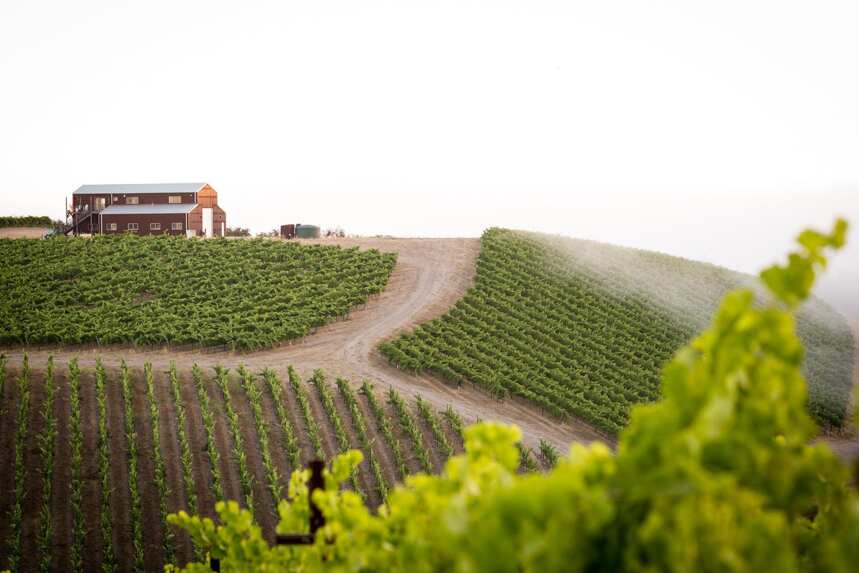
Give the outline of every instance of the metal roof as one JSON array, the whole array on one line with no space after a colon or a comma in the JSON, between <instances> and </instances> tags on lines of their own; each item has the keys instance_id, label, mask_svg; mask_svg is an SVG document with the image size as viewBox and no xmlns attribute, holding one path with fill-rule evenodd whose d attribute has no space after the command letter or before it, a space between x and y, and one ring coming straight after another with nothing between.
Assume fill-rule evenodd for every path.
<instances>
[{"instance_id":1,"label":"metal roof","mask_svg":"<svg viewBox=\"0 0 859 573\"><path fill-rule=\"evenodd\" d=\"M147 214L183 214L191 211L198 205L194 203L192 204L155 204L123 205L111 205L100 211L101 215L124 215Z\"/></svg>"},{"instance_id":2,"label":"metal roof","mask_svg":"<svg viewBox=\"0 0 859 573\"><path fill-rule=\"evenodd\" d=\"M192 193L197 192L204 187L207 183L158 183L154 184L113 184L83 185L76 190L73 194L79 195L84 194L128 194L132 195L156 193Z\"/></svg>"}]
</instances>

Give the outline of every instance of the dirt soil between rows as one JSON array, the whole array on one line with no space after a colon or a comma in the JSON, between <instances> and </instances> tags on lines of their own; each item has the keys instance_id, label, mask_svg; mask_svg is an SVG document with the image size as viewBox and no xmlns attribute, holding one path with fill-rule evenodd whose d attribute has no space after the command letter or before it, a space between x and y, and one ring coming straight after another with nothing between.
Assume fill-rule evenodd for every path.
<instances>
[{"instance_id":1,"label":"dirt soil between rows","mask_svg":"<svg viewBox=\"0 0 859 573\"><path fill-rule=\"evenodd\" d=\"M270 349L248 353L194 349L111 347L50 347L5 349L4 353L17 361L27 352L34 368L42 366L52 354L61 363L78 356L82 367L91 367L99 356L107 366L117 367L124 358L130 366L141 367L146 362L152 362L155 368L166 368L173 361L181 371L187 371L196 363L203 367L218 365L234 368L243 363L255 371L267 367L280 369L292 364L305 379L316 368L323 368L330 380L339 377L348 378L355 386L365 379L372 380L379 389L393 387L406 396L420 395L440 410L452 404L467 422L477 420L496 420L515 424L522 429L526 445L537 448L539 439L546 439L565 451L572 442L613 441L584 422L559 422L524 400L510 398L500 401L473 386L455 387L427 374L411 375L389 365L375 350L379 343L447 311L473 286L476 260L480 246L479 239L389 238L348 238L343 239L322 239L300 242L338 245L398 253L398 259L386 289L344 318L320 328L305 338Z\"/></svg>"}]
</instances>

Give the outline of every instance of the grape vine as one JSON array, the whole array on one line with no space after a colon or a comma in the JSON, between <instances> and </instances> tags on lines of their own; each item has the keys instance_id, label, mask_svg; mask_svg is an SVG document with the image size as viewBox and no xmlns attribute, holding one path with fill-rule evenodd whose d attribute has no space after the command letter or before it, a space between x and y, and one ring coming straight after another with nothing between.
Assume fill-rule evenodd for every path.
<instances>
[{"instance_id":1,"label":"grape vine","mask_svg":"<svg viewBox=\"0 0 859 573\"><path fill-rule=\"evenodd\" d=\"M351 444L335 405L333 396L328 385L325 380L324 373L320 370L315 370L311 378L311 382L316 388L328 419L334 429L338 445L339 452L344 453L350 450ZM350 480L353 488L363 499L365 496L358 482L357 471L352 473Z\"/></svg>"},{"instance_id":2,"label":"grape vine","mask_svg":"<svg viewBox=\"0 0 859 573\"><path fill-rule=\"evenodd\" d=\"M265 369L262 374L271 395L274 405L275 411L281 431L282 439L282 448L287 454L290 465L293 471L300 468L301 464L299 443L295 433L295 430L287 414L285 406L285 398L282 385L275 372L270 369Z\"/></svg>"},{"instance_id":3,"label":"grape vine","mask_svg":"<svg viewBox=\"0 0 859 573\"><path fill-rule=\"evenodd\" d=\"M20 565L24 498L26 494L25 485L27 478L27 470L24 459L28 426L28 413L30 401L30 371L28 358L25 354L21 373L18 378L18 404L16 432L15 437L13 470L14 478L14 500L9 516L11 530L8 545L8 563L11 571L17 571Z\"/></svg>"},{"instance_id":4,"label":"grape vine","mask_svg":"<svg viewBox=\"0 0 859 573\"><path fill-rule=\"evenodd\" d=\"M80 371L77 359L73 359L68 363L70 395L69 404L71 482L70 487L70 503L72 515L72 538L70 550L70 556L71 570L77 572L83 571L83 544L85 532L84 525L82 479L82 468L83 432L81 421L81 390Z\"/></svg>"},{"instance_id":5,"label":"grape vine","mask_svg":"<svg viewBox=\"0 0 859 573\"><path fill-rule=\"evenodd\" d=\"M54 406L56 387L54 376L54 358L49 356L44 381L45 395L41 410L43 425L42 431L37 440L42 462L42 493L39 520L38 550L41 557L39 568L42 573L50 573L52 566L52 557L51 544L53 533L51 506L53 495L53 475L57 433L57 422L54 412Z\"/></svg>"},{"instance_id":6,"label":"grape vine","mask_svg":"<svg viewBox=\"0 0 859 573\"><path fill-rule=\"evenodd\" d=\"M100 358L96 363L96 395L98 414L98 440L99 462L99 477L101 486L100 529L102 545L101 565L103 573L112 573L118 570L118 563L114 545L111 508L112 486L110 477L111 459L111 453L108 422L106 390L106 374Z\"/></svg>"},{"instance_id":7,"label":"grape vine","mask_svg":"<svg viewBox=\"0 0 859 573\"><path fill-rule=\"evenodd\" d=\"M375 419L378 430L382 433L385 441L392 453L399 477L404 480L410 472L406 464L402 454L402 447L400 441L394 434L383 407L376 396L372 386L368 381L364 381L360 391L366 398Z\"/></svg>"},{"instance_id":8,"label":"grape vine","mask_svg":"<svg viewBox=\"0 0 859 573\"><path fill-rule=\"evenodd\" d=\"M381 466L374 450L373 445L368 436L366 423L357 401L348 381L338 378L336 382L341 395L350 413L352 422L352 426L358 438L360 445L368 460L375 480L377 492L383 503L386 499L388 494L389 488L382 471Z\"/></svg>"},{"instance_id":9,"label":"grape vine","mask_svg":"<svg viewBox=\"0 0 859 573\"><path fill-rule=\"evenodd\" d=\"M272 498L272 514L277 516L277 505L282 496L282 489L280 485L280 477L271 455L268 431L262 410L262 400L260 391L252 374L241 364L237 370L240 377L242 387L248 399L257 433L257 439L266 476L268 488Z\"/></svg>"},{"instance_id":10,"label":"grape vine","mask_svg":"<svg viewBox=\"0 0 859 573\"><path fill-rule=\"evenodd\" d=\"M416 404L420 415L423 420L430 429L436 444L443 455L445 460L454 454L453 449L448 440L445 434L438 417L432 406L419 396L416 396Z\"/></svg>"},{"instance_id":11,"label":"grape vine","mask_svg":"<svg viewBox=\"0 0 859 573\"><path fill-rule=\"evenodd\" d=\"M432 468L426 448L424 447L422 435L407 406L396 390L390 387L387 393L388 403L394 408L401 426L411 440L411 444L415 455L419 461L423 470L428 473L432 473Z\"/></svg>"},{"instance_id":12,"label":"grape vine","mask_svg":"<svg viewBox=\"0 0 859 573\"><path fill-rule=\"evenodd\" d=\"M253 514L254 510L253 477L247 465L247 458L244 448L244 443L241 433L241 423L233 406L229 387L228 370L219 366L215 366L216 382L220 389L223 396L224 405L233 440L233 459L238 467L239 479L247 508Z\"/></svg>"},{"instance_id":13,"label":"grape vine","mask_svg":"<svg viewBox=\"0 0 859 573\"><path fill-rule=\"evenodd\" d=\"M206 446L213 483L212 484L215 500L221 502L224 498L224 494L220 464L220 455L217 449L215 427L216 423L211 407L210 400L203 373L198 365L194 364L192 368L192 378L195 386L206 438Z\"/></svg>"},{"instance_id":14,"label":"grape vine","mask_svg":"<svg viewBox=\"0 0 859 573\"><path fill-rule=\"evenodd\" d=\"M134 571L143 571L145 561L142 526L142 503L139 489L138 466L138 439L135 427L132 381L126 362L122 361L120 371L121 392L124 404L124 425L127 447L128 482L131 502L130 517L132 532L132 551L133 561L132 566Z\"/></svg>"},{"instance_id":15,"label":"grape vine","mask_svg":"<svg viewBox=\"0 0 859 573\"><path fill-rule=\"evenodd\" d=\"M298 375L291 366L288 369L289 381L299 405L305 425L307 434L313 447L314 453L319 459L325 461L326 457L322 444L317 423L310 408L309 399Z\"/></svg>"}]
</instances>

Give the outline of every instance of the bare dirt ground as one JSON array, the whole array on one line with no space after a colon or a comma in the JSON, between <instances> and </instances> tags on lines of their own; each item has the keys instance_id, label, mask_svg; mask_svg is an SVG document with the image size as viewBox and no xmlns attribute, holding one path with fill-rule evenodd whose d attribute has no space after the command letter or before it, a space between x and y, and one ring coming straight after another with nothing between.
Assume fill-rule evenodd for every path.
<instances>
[{"instance_id":1,"label":"bare dirt ground","mask_svg":"<svg viewBox=\"0 0 859 573\"><path fill-rule=\"evenodd\" d=\"M218 364L233 368L243 363L255 370L270 367L285 377L285 368L291 364L305 377L315 368L323 368L332 379L337 376L350 379L354 385L365 379L372 380L380 390L392 386L408 397L419 394L436 407L442 409L452 403L467 422L477 419L514 423L523 430L525 444L535 448L540 438L551 441L564 452L573 441L588 442L595 440L612 441L582 422L560 423L521 399L498 401L475 387L453 387L429 375L414 376L390 366L375 350L378 343L447 311L473 284L476 258L479 252L479 239L346 238L303 241L348 247L373 248L398 254L398 261L385 290L346 318L327 325L301 340L272 349L242 354L225 351L117 348L43 348L26 350L34 367L44 363L50 355L63 362L79 356L82 367L91 365L100 356L107 366L117 366L124 358L130 366L141 367L147 361L159 368L174 360L181 371L186 371L195 363L207 368ZM3 351L13 359L20 359L25 350L20 347Z\"/></svg>"},{"instance_id":2,"label":"bare dirt ground","mask_svg":"<svg viewBox=\"0 0 859 573\"><path fill-rule=\"evenodd\" d=\"M10 228L0 228L0 238L41 238L51 229L38 227L12 227Z\"/></svg>"}]
</instances>

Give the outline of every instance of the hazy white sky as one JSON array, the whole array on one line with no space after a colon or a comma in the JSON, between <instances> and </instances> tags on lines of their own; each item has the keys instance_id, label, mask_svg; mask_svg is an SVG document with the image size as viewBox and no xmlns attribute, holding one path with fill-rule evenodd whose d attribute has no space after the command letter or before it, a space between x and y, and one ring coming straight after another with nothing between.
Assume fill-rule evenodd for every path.
<instances>
[{"instance_id":1,"label":"hazy white sky","mask_svg":"<svg viewBox=\"0 0 859 573\"><path fill-rule=\"evenodd\" d=\"M850 215L859 227L859 8L857 1L490 2L369 2L62 1L4 0L0 2L0 212L61 216L64 198L80 184L205 180L217 188L230 224L266 229L285 222L312 222L368 234L475 235L489 225L515 226L662 250L751 271L785 250L790 236L806 223L822 223L836 213ZM751 248L740 238L765 226ZM843 258L859 269L859 247Z\"/></svg>"}]
</instances>

